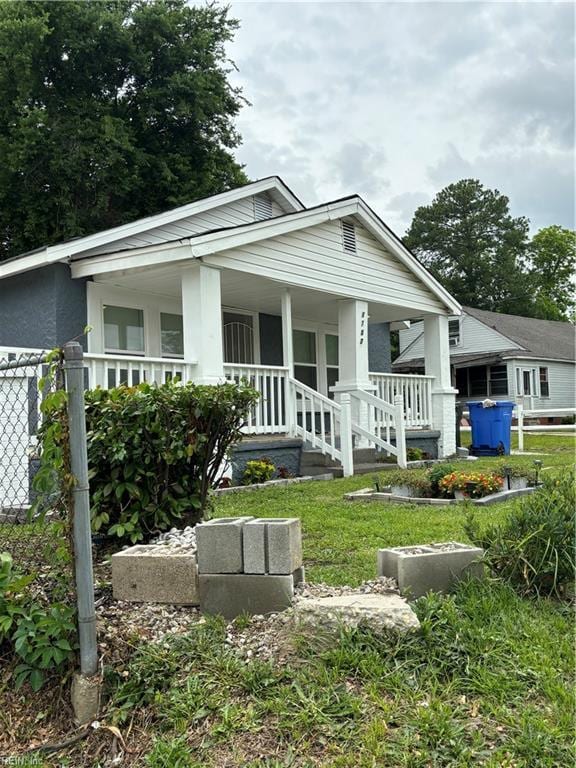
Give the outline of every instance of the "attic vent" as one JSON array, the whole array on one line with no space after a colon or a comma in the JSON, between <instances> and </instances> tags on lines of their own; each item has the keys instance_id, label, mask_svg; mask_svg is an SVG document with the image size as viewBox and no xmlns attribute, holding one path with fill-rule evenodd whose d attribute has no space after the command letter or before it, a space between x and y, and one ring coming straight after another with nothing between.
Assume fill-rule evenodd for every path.
<instances>
[{"instance_id":1,"label":"attic vent","mask_svg":"<svg viewBox=\"0 0 576 768\"><path fill-rule=\"evenodd\" d=\"M355 227L353 223L342 219L341 224L343 243L343 248L345 252L353 253L357 253Z\"/></svg>"},{"instance_id":2,"label":"attic vent","mask_svg":"<svg viewBox=\"0 0 576 768\"><path fill-rule=\"evenodd\" d=\"M256 221L263 220L271 218L273 213L272 206L272 200L267 196L254 196L254 213Z\"/></svg>"}]
</instances>

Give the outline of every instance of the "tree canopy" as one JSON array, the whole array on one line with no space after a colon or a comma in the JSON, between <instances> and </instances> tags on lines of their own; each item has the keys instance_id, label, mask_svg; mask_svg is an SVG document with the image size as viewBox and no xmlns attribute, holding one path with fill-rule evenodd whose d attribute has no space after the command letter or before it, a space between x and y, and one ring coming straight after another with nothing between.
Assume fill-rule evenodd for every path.
<instances>
[{"instance_id":1,"label":"tree canopy","mask_svg":"<svg viewBox=\"0 0 576 768\"><path fill-rule=\"evenodd\" d=\"M224 49L238 25L225 8L216 6L189 7L184 0L21 1L0 4L0 260L30 249L110 227L243 184L247 179L232 153L240 139L233 122L244 102L240 91L229 84L230 65Z\"/></svg>"},{"instance_id":2,"label":"tree canopy","mask_svg":"<svg viewBox=\"0 0 576 768\"><path fill-rule=\"evenodd\" d=\"M529 248L530 276L533 289L534 316L554 320L574 320L574 306L576 267L576 232L555 225L541 229L533 238Z\"/></svg>"},{"instance_id":3,"label":"tree canopy","mask_svg":"<svg viewBox=\"0 0 576 768\"><path fill-rule=\"evenodd\" d=\"M530 284L523 266L528 254L529 221L524 217L514 218L510 215L508 198L496 190L485 189L478 180L464 179L448 186L439 192L430 205L418 207L405 239L406 244L432 273L461 304L488 310L522 315L530 302Z\"/></svg>"}]
</instances>

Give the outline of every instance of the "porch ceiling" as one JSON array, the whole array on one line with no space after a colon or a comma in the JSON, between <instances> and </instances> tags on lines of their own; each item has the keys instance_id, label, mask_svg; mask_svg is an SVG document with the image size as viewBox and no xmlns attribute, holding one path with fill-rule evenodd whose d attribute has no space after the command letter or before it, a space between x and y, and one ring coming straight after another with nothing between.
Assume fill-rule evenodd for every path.
<instances>
[{"instance_id":1,"label":"porch ceiling","mask_svg":"<svg viewBox=\"0 0 576 768\"><path fill-rule=\"evenodd\" d=\"M281 314L281 298L286 286L282 282L232 270L226 269L221 271L222 304L227 307L242 309L277 315ZM173 268L155 269L124 274L102 275L96 276L95 281L138 293L154 294L177 299L180 303L181 291L181 282L180 273ZM328 323L338 323L338 302L343 297L305 288L290 286L293 317ZM410 319L414 317L414 310L390 305L370 303L369 312L371 322L380 322Z\"/></svg>"}]
</instances>

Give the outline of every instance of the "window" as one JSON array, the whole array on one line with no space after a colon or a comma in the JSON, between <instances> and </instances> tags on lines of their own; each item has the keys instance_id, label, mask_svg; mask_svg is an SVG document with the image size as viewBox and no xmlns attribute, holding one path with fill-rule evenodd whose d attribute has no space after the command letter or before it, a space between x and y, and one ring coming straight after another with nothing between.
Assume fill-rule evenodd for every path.
<instances>
[{"instance_id":1,"label":"window","mask_svg":"<svg viewBox=\"0 0 576 768\"><path fill-rule=\"evenodd\" d=\"M460 396L464 396L464 397L469 395L468 382L468 368L457 368L455 372L456 376L456 388L458 391Z\"/></svg>"},{"instance_id":2,"label":"window","mask_svg":"<svg viewBox=\"0 0 576 768\"><path fill-rule=\"evenodd\" d=\"M183 357L184 353L183 336L183 319L181 315L165 313L160 313L161 339L161 348L162 356L171 357Z\"/></svg>"},{"instance_id":3,"label":"window","mask_svg":"<svg viewBox=\"0 0 576 768\"><path fill-rule=\"evenodd\" d=\"M316 335L314 331L293 330L293 339L294 373L295 378L313 389L317 389L317 366L316 343Z\"/></svg>"},{"instance_id":4,"label":"window","mask_svg":"<svg viewBox=\"0 0 576 768\"><path fill-rule=\"evenodd\" d=\"M540 367L539 370L540 394L541 397L549 397L549 392L548 367Z\"/></svg>"},{"instance_id":5,"label":"window","mask_svg":"<svg viewBox=\"0 0 576 768\"><path fill-rule=\"evenodd\" d=\"M471 396L482 395L487 395L487 366L474 366L469 368L469 393Z\"/></svg>"},{"instance_id":6,"label":"window","mask_svg":"<svg viewBox=\"0 0 576 768\"><path fill-rule=\"evenodd\" d=\"M243 364L255 364L253 315L239 313L223 312L223 331L224 361L228 363Z\"/></svg>"},{"instance_id":7,"label":"window","mask_svg":"<svg viewBox=\"0 0 576 768\"><path fill-rule=\"evenodd\" d=\"M503 365L500 366L491 366L489 369L489 395L508 395L507 367Z\"/></svg>"},{"instance_id":8,"label":"window","mask_svg":"<svg viewBox=\"0 0 576 768\"><path fill-rule=\"evenodd\" d=\"M269 196L263 195L254 196L254 215L256 221L268 219L272 217L273 213L272 202Z\"/></svg>"},{"instance_id":9,"label":"window","mask_svg":"<svg viewBox=\"0 0 576 768\"><path fill-rule=\"evenodd\" d=\"M145 349L144 342L144 315L143 310L125 307L113 306L103 306L105 349L109 352L144 354Z\"/></svg>"},{"instance_id":10,"label":"window","mask_svg":"<svg viewBox=\"0 0 576 768\"><path fill-rule=\"evenodd\" d=\"M334 393L330 391L331 387L335 386L339 377L339 367L338 335L326 334L325 339L326 367L327 391L328 398L334 399Z\"/></svg>"},{"instance_id":11,"label":"window","mask_svg":"<svg viewBox=\"0 0 576 768\"><path fill-rule=\"evenodd\" d=\"M448 320L449 346L456 346L460 344L460 320L458 319Z\"/></svg>"},{"instance_id":12,"label":"window","mask_svg":"<svg viewBox=\"0 0 576 768\"><path fill-rule=\"evenodd\" d=\"M345 252L352 253L357 253L355 225L351 221L341 220L341 226L343 242L343 248Z\"/></svg>"}]
</instances>

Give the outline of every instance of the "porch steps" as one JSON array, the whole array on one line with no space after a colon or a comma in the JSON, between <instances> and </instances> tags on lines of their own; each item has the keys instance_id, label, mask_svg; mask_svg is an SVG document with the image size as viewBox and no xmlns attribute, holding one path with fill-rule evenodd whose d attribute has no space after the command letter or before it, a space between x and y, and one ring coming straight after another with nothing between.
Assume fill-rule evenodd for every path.
<instances>
[{"instance_id":1,"label":"porch steps","mask_svg":"<svg viewBox=\"0 0 576 768\"><path fill-rule=\"evenodd\" d=\"M301 475L313 476L330 472L336 477L343 477L343 470L339 463L335 461L328 456L323 454L317 449L308 449L304 448L301 455ZM356 449L354 452L354 475L372 474L397 468L396 463L387 463L376 461L377 453L374 449Z\"/></svg>"}]
</instances>

